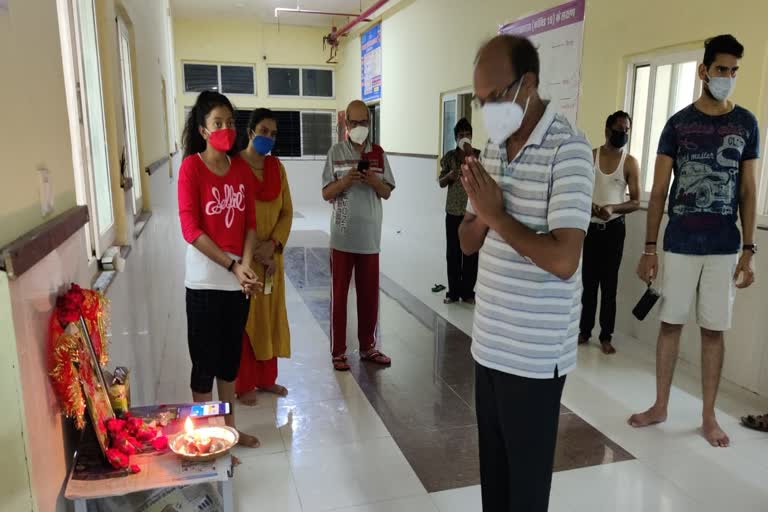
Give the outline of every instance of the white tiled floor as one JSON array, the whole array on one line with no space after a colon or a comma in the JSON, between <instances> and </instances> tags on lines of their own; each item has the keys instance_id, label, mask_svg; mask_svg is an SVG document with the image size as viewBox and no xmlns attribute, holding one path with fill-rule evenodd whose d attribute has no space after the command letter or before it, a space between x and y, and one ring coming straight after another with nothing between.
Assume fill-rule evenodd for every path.
<instances>
[{"instance_id":1,"label":"white tiled floor","mask_svg":"<svg viewBox=\"0 0 768 512\"><path fill-rule=\"evenodd\" d=\"M237 407L238 424L260 437L263 447L257 450L237 449L244 463L236 470L235 489L239 510L306 511L387 512L480 512L479 487L464 488L428 495L351 374L334 374L327 362L327 338L293 288L288 289L295 358L281 363L281 380L292 392L285 400L263 395L258 408ZM629 413L645 404L652 390L652 368L639 357L622 354L609 360L604 359L596 348L586 348L580 354L581 366L577 373L568 378L564 403L639 458L638 460L554 474L551 512L627 512L768 511L768 436L739 428L735 418L721 413L735 443L731 449L710 449L695 431L699 402L696 397L676 387L673 400L673 413L668 424L643 430L632 429L624 423ZM393 301L383 298L387 321L419 332L414 320ZM744 410L756 404L732 391L726 399L735 407L741 401ZM179 385L161 382L160 395L178 393ZM184 369L179 379L186 380L186 366L177 366ZM693 375L681 375L682 380L693 379Z\"/></svg>"},{"instance_id":2,"label":"white tiled floor","mask_svg":"<svg viewBox=\"0 0 768 512\"><path fill-rule=\"evenodd\" d=\"M260 437L263 446L257 450L236 449L243 462L234 475L238 511L265 510L276 512L312 511L379 512L480 512L479 488L473 487L428 495L389 433L351 375L334 373L328 362L328 339L295 290L289 286L288 295L294 358L280 362L280 382L290 389L289 397L282 399L264 395L256 408L236 407L238 425ZM627 415L648 405L653 393L653 354L633 340L618 339L619 355L606 359L595 346L580 350L580 369L569 377L563 403L636 456L637 460L554 474L551 512L609 512L768 511L768 436L740 428L736 418L739 414L768 409L768 401L725 384L720 398L721 419L734 441L731 449L710 449L697 433L700 403L696 373L684 365L679 366L669 423L643 430L634 430L625 424ZM183 294L172 294L154 331L153 352L159 360L159 377L141 394L151 401L168 402L188 399L189 364L185 338ZM423 327L395 303L385 298L381 309L385 314L383 330L385 336L422 336ZM468 331L472 310L458 306L452 310L441 310L456 326ZM410 276L402 268L390 276L413 293L424 285L425 276ZM163 273L164 289L184 290L178 265ZM303 211L307 219L297 219L296 230L325 228L327 216L320 222L311 212ZM128 343L114 348L114 354L135 350Z\"/></svg>"}]
</instances>

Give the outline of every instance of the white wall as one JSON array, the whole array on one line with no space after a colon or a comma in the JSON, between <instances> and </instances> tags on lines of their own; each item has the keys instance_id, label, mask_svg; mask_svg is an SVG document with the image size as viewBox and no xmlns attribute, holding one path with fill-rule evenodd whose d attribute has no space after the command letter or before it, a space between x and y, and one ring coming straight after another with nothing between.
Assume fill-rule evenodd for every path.
<instances>
[{"instance_id":1,"label":"white wall","mask_svg":"<svg viewBox=\"0 0 768 512\"><path fill-rule=\"evenodd\" d=\"M330 212L330 206L322 198L322 174L325 162L324 160L283 160L288 178L295 210L306 216L316 212Z\"/></svg>"},{"instance_id":2,"label":"white wall","mask_svg":"<svg viewBox=\"0 0 768 512\"><path fill-rule=\"evenodd\" d=\"M749 290L738 291L734 308L734 328L726 336L726 353L723 376L732 382L768 397L768 339L765 334L768 330L768 315L764 315L765 305L762 298L768 295L768 282L764 276L768 275L768 262L759 255L755 259L757 282ZM636 338L650 346L655 346L658 329L658 307L643 323L639 322L631 315L631 311L645 290L645 285L636 276L635 272L645 239L646 212L643 210L628 217L624 259L620 273L617 321L617 330ZM696 367L700 367L700 338L695 322L695 311L692 311L688 326L684 330L680 358L691 363ZM768 246L768 231L758 231L756 241L759 245ZM666 219L661 232L666 225Z\"/></svg>"}]
</instances>

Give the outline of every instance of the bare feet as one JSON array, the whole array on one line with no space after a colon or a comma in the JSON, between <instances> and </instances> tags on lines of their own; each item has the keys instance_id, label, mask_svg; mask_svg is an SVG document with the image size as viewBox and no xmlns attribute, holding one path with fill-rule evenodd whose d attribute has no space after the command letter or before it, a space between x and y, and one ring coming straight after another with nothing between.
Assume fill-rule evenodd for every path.
<instances>
[{"instance_id":1,"label":"bare feet","mask_svg":"<svg viewBox=\"0 0 768 512\"><path fill-rule=\"evenodd\" d=\"M262 392L272 393L277 395L281 397L285 397L288 395L288 391L285 387L278 384L274 384L274 385L268 388L260 388Z\"/></svg>"},{"instance_id":2,"label":"bare feet","mask_svg":"<svg viewBox=\"0 0 768 512\"><path fill-rule=\"evenodd\" d=\"M616 349L613 346L611 342L601 342L601 349L604 354L608 355L612 355L616 353Z\"/></svg>"},{"instance_id":3,"label":"bare feet","mask_svg":"<svg viewBox=\"0 0 768 512\"><path fill-rule=\"evenodd\" d=\"M239 439L238 444L241 446L249 448L256 448L260 447L260 443L258 439L254 436L250 435L238 430L239 435Z\"/></svg>"},{"instance_id":4,"label":"bare feet","mask_svg":"<svg viewBox=\"0 0 768 512\"><path fill-rule=\"evenodd\" d=\"M667 411L655 406L644 412L632 415L628 421L629 425L635 428L641 428L661 423L667 420Z\"/></svg>"},{"instance_id":5,"label":"bare feet","mask_svg":"<svg viewBox=\"0 0 768 512\"><path fill-rule=\"evenodd\" d=\"M729 438L719 425L715 417L708 419L705 418L702 425L702 431L705 438L713 447L727 447L731 444Z\"/></svg>"},{"instance_id":6,"label":"bare feet","mask_svg":"<svg viewBox=\"0 0 768 512\"><path fill-rule=\"evenodd\" d=\"M252 407L258 405L257 393L255 389L241 395L238 395L238 401L247 406Z\"/></svg>"}]
</instances>

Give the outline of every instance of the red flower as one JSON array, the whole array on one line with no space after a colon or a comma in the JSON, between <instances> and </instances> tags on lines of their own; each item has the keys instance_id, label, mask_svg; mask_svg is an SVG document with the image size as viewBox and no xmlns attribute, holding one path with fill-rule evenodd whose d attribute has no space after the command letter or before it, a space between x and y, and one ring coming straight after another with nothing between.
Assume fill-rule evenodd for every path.
<instances>
[{"instance_id":1,"label":"red flower","mask_svg":"<svg viewBox=\"0 0 768 512\"><path fill-rule=\"evenodd\" d=\"M141 470L139 466L135 464L133 465L131 465L130 468L131 472L135 474L135 473L139 473Z\"/></svg>"},{"instance_id":2,"label":"red flower","mask_svg":"<svg viewBox=\"0 0 768 512\"><path fill-rule=\"evenodd\" d=\"M126 439L119 443L116 447L124 454L128 456L136 454L137 448L130 442Z\"/></svg>"},{"instance_id":3,"label":"red flower","mask_svg":"<svg viewBox=\"0 0 768 512\"><path fill-rule=\"evenodd\" d=\"M65 326L70 323L79 321L80 315L80 309L78 304L70 300L68 296L63 297L59 297L56 304L57 316L62 326Z\"/></svg>"},{"instance_id":4,"label":"red flower","mask_svg":"<svg viewBox=\"0 0 768 512\"><path fill-rule=\"evenodd\" d=\"M128 468L129 460L128 456L123 453L119 450L114 448L107 449L107 456L108 460L113 467L117 469Z\"/></svg>"},{"instance_id":5,"label":"red flower","mask_svg":"<svg viewBox=\"0 0 768 512\"><path fill-rule=\"evenodd\" d=\"M146 442L150 441L156 437L157 433L156 429L147 426L143 426L136 434L137 439L142 442Z\"/></svg>"},{"instance_id":6,"label":"red flower","mask_svg":"<svg viewBox=\"0 0 768 512\"><path fill-rule=\"evenodd\" d=\"M66 295L67 298L71 300L79 307L84 303L85 299L85 295L82 288L78 285L73 283L70 288Z\"/></svg>"},{"instance_id":7,"label":"red flower","mask_svg":"<svg viewBox=\"0 0 768 512\"><path fill-rule=\"evenodd\" d=\"M127 439L128 442L135 447L136 450L140 450L144 447L142 443L138 441L135 437L131 436L128 436Z\"/></svg>"},{"instance_id":8,"label":"red flower","mask_svg":"<svg viewBox=\"0 0 768 512\"><path fill-rule=\"evenodd\" d=\"M132 434L132 435L136 435L138 431L142 428L144 424L141 418L132 417L127 419L127 423L126 430Z\"/></svg>"},{"instance_id":9,"label":"red flower","mask_svg":"<svg viewBox=\"0 0 768 512\"><path fill-rule=\"evenodd\" d=\"M168 438L163 435L159 435L153 439L151 443L153 447L156 451L165 451L168 447Z\"/></svg>"},{"instance_id":10,"label":"red flower","mask_svg":"<svg viewBox=\"0 0 768 512\"><path fill-rule=\"evenodd\" d=\"M125 421L117 418L113 418L107 421L107 427L108 431L114 435L121 433L125 429L126 423Z\"/></svg>"},{"instance_id":11,"label":"red flower","mask_svg":"<svg viewBox=\"0 0 768 512\"><path fill-rule=\"evenodd\" d=\"M122 419L127 420L128 420L134 417L133 416L130 412L126 412L122 415Z\"/></svg>"}]
</instances>

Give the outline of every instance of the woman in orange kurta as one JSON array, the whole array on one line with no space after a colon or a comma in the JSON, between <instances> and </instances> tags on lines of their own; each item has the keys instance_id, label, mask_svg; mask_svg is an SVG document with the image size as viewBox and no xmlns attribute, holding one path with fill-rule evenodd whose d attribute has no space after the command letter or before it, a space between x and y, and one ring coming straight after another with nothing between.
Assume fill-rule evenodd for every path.
<instances>
[{"instance_id":1,"label":"woman in orange kurta","mask_svg":"<svg viewBox=\"0 0 768 512\"><path fill-rule=\"evenodd\" d=\"M264 284L264 291L253 295L250 300L250 309L243 342L241 361L236 383L236 392L240 401L248 405L256 405L256 392L260 390L286 396L288 389L276 383L278 371L277 358L290 358L290 334L285 301L285 284L283 251L288 239L292 224L293 212L291 197L285 169L279 159L273 156L267 156L272 150L277 133L277 128L273 113L267 109L257 109L252 113L248 127L249 145L240 154L251 167L255 180L257 235L259 242L251 267Z\"/></svg>"}]
</instances>

